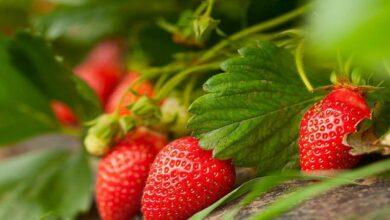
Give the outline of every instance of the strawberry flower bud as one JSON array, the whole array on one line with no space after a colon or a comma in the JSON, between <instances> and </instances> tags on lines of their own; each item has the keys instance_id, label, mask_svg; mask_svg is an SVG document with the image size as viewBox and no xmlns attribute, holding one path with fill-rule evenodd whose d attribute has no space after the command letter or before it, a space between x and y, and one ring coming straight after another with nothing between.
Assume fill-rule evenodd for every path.
<instances>
[{"instance_id":1,"label":"strawberry flower bud","mask_svg":"<svg viewBox=\"0 0 390 220\"><path fill-rule=\"evenodd\" d=\"M205 15L201 16L200 16L193 21L193 29L195 33L195 36L198 41L203 41L208 38L214 29L216 29L220 21L218 20L216 20L209 16Z\"/></svg>"}]
</instances>

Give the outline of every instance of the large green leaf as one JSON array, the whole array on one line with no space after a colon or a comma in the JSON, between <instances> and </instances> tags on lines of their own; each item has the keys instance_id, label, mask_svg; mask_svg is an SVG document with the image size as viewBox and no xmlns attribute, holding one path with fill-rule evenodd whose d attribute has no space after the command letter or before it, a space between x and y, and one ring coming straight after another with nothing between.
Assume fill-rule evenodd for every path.
<instances>
[{"instance_id":1,"label":"large green leaf","mask_svg":"<svg viewBox=\"0 0 390 220\"><path fill-rule=\"evenodd\" d=\"M316 95L308 92L301 81L296 70L293 57L287 50L279 48L268 42L261 42L257 48L244 48L239 50L240 57L230 59L223 63L222 67L226 72L214 76L205 83L204 90L209 93L195 100L189 110L194 115L190 120L188 125L194 132L195 136L200 138L200 145L206 149L214 149L214 157L221 159L233 158L235 164L241 166L258 166L261 174L274 172L282 169L287 165L295 164L290 160L296 160L298 132L298 126L304 110L316 100Z\"/></svg>"},{"instance_id":2,"label":"large green leaf","mask_svg":"<svg viewBox=\"0 0 390 220\"><path fill-rule=\"evenodd\" d=\"M53 150L43 150L36 152L26 154L0 162L0 219L11 219L15 220L38 219L42 216L47 215L56 219L75 219L78 213L87 211L90 206L92 197L92 177L87 158L79 152L72 152L68 150L58 149Z\"/></svg>"},{"instance_id":3,"label":"large green leaf","mask_svg":"<svg viewBox=\"0 0 390 220\"><path fill-rule=\"evenodd\" d=\"M56 58L44 40L40 37L24 32L19 32L10 43L8 50L12 56L12 63L18 70L22 76L28 80L50 100L54 99L62 101L68 104L77 114L84 121L94 119L100 112L100 104L94 92L81 80L72 74L73 73L60 62Z\"/></svg>"},{"instance_id":4,"label":"large green leaf","mask_svg":"<svg viewBox=\"0 0 390 220\"><path fill-rule=\"evenodd\" d=\"M42 92L38 90L35 86L22 75L19 72L11 62L12 57L11 57L6 49L9 45L9 41L0 35L0 89L0 140L0 144L4 144L12 142L35 135L40 133L52 131L58 128L58 126L49 106L48 101Z\"/></svg>"},{"instance_id":5,"label":"large green leaf","mask_svg":"<svg viewBox=\"0 0 390 220\"><path fill-rule=\"evenodd\" d=\"M0 137L0 145L4 145L47 132L52 132L58 130L59 126L51 110L50 105L50 100L59 100L69 105L74 111L81 121L87 121L93 119L101 112L100 105L95 93L84 82L78 78L59 61L51 51L47 44L42 38L25 32L17 33L12 40L0 36L0 63L1 67L0 72L0 131L2 134Z\"/></svg>"}]
</instances>

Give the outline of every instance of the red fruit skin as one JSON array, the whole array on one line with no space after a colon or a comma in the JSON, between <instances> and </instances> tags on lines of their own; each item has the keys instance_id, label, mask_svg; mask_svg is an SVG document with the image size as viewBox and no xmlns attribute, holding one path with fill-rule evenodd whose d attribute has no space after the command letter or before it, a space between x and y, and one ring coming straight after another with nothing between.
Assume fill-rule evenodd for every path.
<instances>
[{"instance_id":1,"label":"red fruit skin","mask_svg":"<svg viewBox=\"0 0 390 220\"><path fill-rule=\"evenodd\" d=\"M118 82L122 74L123 70L121 58L122 52L122 44L118 41L112 40L108 40L98 44L90 53L84 61L83 63L82 63L74 69L75 74L85 81L96 93L100 99L103 104L105 103Z\"/></svg>"},{"instance_id":2,"label":"red fruit skin","mask_svg":"<svg viewBox=\"0 0 390 220\"><path fill-rule=\"evenodd\" d=\"M96 191L96 199L99 212L102 220L128 220L138 213L141 205L141 201L142 193L149 170L157 152L157 151L153 145L141 138L136 139L125 139L125 141L118 143L116 147L103 158L100 161L97 174Z\"/></svg>"},{"instance_id":3,"label":"red fruit skin","mask_svg":"<svg viewBox=\"0 0 390 220\"><path fill-rule=\"evenodd\" d=\"M168 144L168 141L166 136L160 133L149 129L145 127L138 127L130 136L130 138L135 139L141 139L141 138L147 142L153 145L158 151Z\"/></svg>"},{"instance_id":4,"label":"red fruit skin","mask_svg":"<svg viewBox=\"0 0 390 220\"><path fill-rule=\"evenodd\" d=\"M158 154L151 167L142 199L142 210L145 220L152 220L168 219L177 220L186 219L219 199L229 192L234 185L235 179L235 171L230 161L221 161L212 158L212 152L200 148L197 139L193 137L185 137L174 141L163 148Z\"/></svg>"},{"instance_id":5,"label":"red fruit skin","mask_svg":"<svg viewBox=\"0 0 390 220\"><path fill-rule=\"evenodd\" d=\"M356 131L356 127L359 122L365 118L370 118L371 112L369 107L359 92L346 88L340 88L334 90L321 101L317 103L306 112L301 122L300 127L299 149L300 153L300 162L302 171L307 172L323 170L333 170L348 169L354 167L360 160L360 156L353 156L349 154L350 147L343 144L344 137L348 134Z\"/></svg>"},{"instance_id":6,"label":"red fruit skin","mask_svg":"<svg viewBox=\"0 0 390 220\"><path fill-rule=\"evenodd\" d=\"M120 105L120 115L131 115L131 111L126 107L140 98L134 94L130 92L126 92L129 86L140 77L138 74L133 72L130 72L125 76L112 93L105 107L105 111L108 113L111 113L115 111L116 107L119 103L123 95L125 95L123 101ZM139 84L131 88L141 95L145 95L149 97L152 97L154 93L152 84L148 81L144 81Z\"/></svg>"},{"instance_id":7,"label":"red fruit skin","mask_svg":"<svg viewBox=\"0 0 390 220\"><path fill-rule=\"evenodd\" d=\"M77 118L69 107L65 104L59 101L56 101L54 100L50 102L50 105L52 109L55 116L60 123L66 125L76 125L78 120L77 119Z\"/></svg>"}]
</instances>

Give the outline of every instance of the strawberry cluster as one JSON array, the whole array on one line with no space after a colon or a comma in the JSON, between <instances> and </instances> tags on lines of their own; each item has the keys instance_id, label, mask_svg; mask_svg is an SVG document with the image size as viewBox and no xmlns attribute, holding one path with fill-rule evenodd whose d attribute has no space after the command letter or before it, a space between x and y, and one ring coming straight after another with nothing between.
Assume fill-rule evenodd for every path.
<instances>
[{"instance_id":1,"label":"strawberry cluster","mask_svg":"<svg viewBox=\"0 0 390 220\"><path fill-rule=\"evenodd\" d=\"M229 192L235 184L235 170L230 160L222 161L213 158L211 151L205 150L200 147L196 138L190 136L175 140L168 144L166 135L142 126L133 126L132 115L148 114L151 108L144 108L144 104L150 101L149 97L153 97L154 91L151 82L147 81L135 83L139 78L139 74L132 72L124 74L123 66L121 62L121 46L119 42L111 40L98 44L91 52L82 64L75 68L75 74L85 81L96 93L104 107L106 113L90 123L90 127L84 142L87 150L90 154L103 157L99 161L96 183L96 201L100 216L104 220L125 220L130 219L139 213L141 209L145 219L186 219L195 213L211 204ZM77 125L77 118L70 108L62 102L52 100L52 108L59 121L65 125ZM172 100L167 98L168 105L161 106L161 110L169 112L164 118L172 114L171 104ZM139 107L136 103L141 103Z\"/></svg>"},{"instance_id":2,"label":"strawberry cluster","mask_svg":"<svg viewBox=\"0 0 390 220\"><path fill-rule=\"evenodd\" d=\"M87 151L94 156L102 156L98 168L96 186L96 202L102 220L127 220L138 214L142 210L143 217L148 220L169 219L179 220L187 218L210 205L228 193L235 184L235 170L230 160L221 161L214 158L211 151L202 149L197 139L191 136L181 138L168 143L166 135L137 124L131 116L144 116L159 111L173 106L170 99L166 100L169 105L162 106L157 102L147 106L153 101L154 91L152 83L148 81L135 82L139 79L139 74L132 72L125 74L120 61L121 51L117 41L108 41L98 45L83 63L76 68L76 75L85 80L96 93L104 107L106 113L93 121L84 141ZM346 86L336 86L326 97L314 105L304 114L300 126L299 140L300 162L302 171L306 173L353 168L360 161L360 156L354 156L349 153L351 147L346 144L345 139L348 134L356 132L357 126L363 119L371 117L371 111L358 87ZM62 124L73 125L77 123L77 118L65 104L54 100L51 107Z\"/></svg>"}]
</instances>

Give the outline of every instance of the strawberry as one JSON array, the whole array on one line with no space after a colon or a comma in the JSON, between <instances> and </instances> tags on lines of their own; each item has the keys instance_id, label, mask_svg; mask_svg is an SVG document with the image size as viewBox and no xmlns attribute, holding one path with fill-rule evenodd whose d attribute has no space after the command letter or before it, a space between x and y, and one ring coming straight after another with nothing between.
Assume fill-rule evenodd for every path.
<instances>
[{"instance_id":1,"label":"strawberry","mask_svg":"<svg viewBox=\"0 0 390 220\"><path fill-rule=\"evenodd\" d=\"M144 131L142 135L138 133L129 135L117 144L107 155L103 157L99 164L97 176L96 191L96 199L100 215L103 220L128 220L139 212L142 193L150 166L154 159L157 152L157 146L151 141L155 138L154 134Z\"/></svg>"},{"instance_id":2,"label":"strawberry","mask_svg":"<svg viewBox=\"0 0 390 220\"><path fill-rule=\"evenodd\" d=\"M213 158L211 151L205 150L199 147L197 138L191 137L185 137L174 141L167 145L159 152L151 167L142 198L142 211L146 220L151 219L155 220L162 219L172 219L177 220L186 219L202 209L208 206L223 196L231 190L235 181L235 171L230 161L221 161Z\"/></svg>"},{"instance_id":3,"label":"strawberry","mask_svg":"<svg viewBox=\"0 0 390 220\"><path fill-rule=\"evenodd\" d=\"M87 83L96 93L102 102L105 103L118 82L122 73L122 61L121 63L122 46L120 42L112 40L108 40L98 44L90 53L84 61L83 63L78 66L74 69L75 74L87 82Z\"/></svg>"},{"instance_id":4,"label":"strawberry","mask_svg":"<svg viewBox=\"0 0 390 220\"><path fill-rule=\"evenodd\" d=\"M167 137L159 132L153 131L145 127L137 127L134 132L130 137L135 139L139 139L141 138L153 145L157 150L161 150L167 143Z\"/></svg>"},{"instance_id":5,"label":"strawberry","mask_svg":"<svg viewBox=\"0 0 390 220\"><path fill-rule=\"evenodd\" d=\"M300 135L299 142L300 160L301 168L304 172L308 172L318 170L335 170L353 168L359 161L360 157L349 154L351 147L343 144L344 137L348 134L356 131L357 124L365 118L369 118L371 114L370 109L362 96L357 89L349 88L336 88L321 101L317 103L306 112L300 124Z\"/></svg>"},{"instance_id":6,"label":"strawberry","mask_svg":"<svg viewBox=\"0 0 390 220\"><path fill-rule=\"evenodd\" d=\"M77 124L77 119L73 112L72 111L66 104L59 101L56 101L54 100L50 102L50 105L53 111L53 112L57 119L61 124L68 125L73 125Z\"/></svg>"},{"instance_id":7,"label":"strawberry","mask_svg":"<svg viewBox=\"0 0 390 220\"><path fill-rule=\"evenodd\" d=\"M136 95L131 92L127 92L129 86L139 78L139 74L131 72L126 75L120 83L115 89L112 93L105 107L106 113L110 113L114 112L121 99L124 94L125 96L120 106L120 115L129 115L130 111L127 106L138 100L139 96ZM153 87L151 83L147 81L144 81L139 84L131 88L140 95L144 95L149 97L153 96Z\"/></svg>"}]
</instances>

